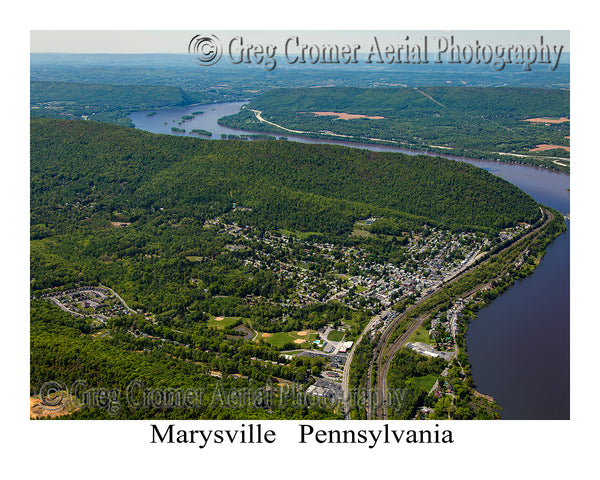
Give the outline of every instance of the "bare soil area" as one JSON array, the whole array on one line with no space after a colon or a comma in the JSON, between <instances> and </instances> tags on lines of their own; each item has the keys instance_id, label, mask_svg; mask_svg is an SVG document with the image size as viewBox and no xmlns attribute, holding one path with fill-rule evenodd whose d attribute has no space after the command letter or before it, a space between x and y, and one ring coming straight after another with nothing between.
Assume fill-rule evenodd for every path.
<instances>
[{"instance_id":1,"label":"bare soil area","mask_svg":"<svg viewBox=\"0 0 600 480\"><path fill-rule=\"evenodd\" d=\"M524 121L530 122L533 123L556 124L568 122L570 121L570 119L565 117L560 117L559 119L543 118L537 118L525 119Z\"/></svg>"},{"instance_id":2,"label":"bare soil area","mask_svg":"<svg viewBox=\"0 0 600 480\"><path fill-rule=\"evenodd\" d=\"M372 119L383 119L386 117L380 116L371 116L356 114L352 114L341 112L343 113L329 112L310 112L315 115L320 116L337 116L339 119L346 120L363 118Z\"/></svg>"},{"instance_id":3,"label":"bare soil area","mask_svg":"<svg viewBox=\"0 0 600 480\"><path fill-rule=\"evenodd\" d=\"M71 402L67 402L67 404L63 407L58 406L54 406L47 408L42 405L42 401L38 398L30 397L30 419L36 419L44 417L54 418L70 414L78 409Z\"/></svg>"},{"instance_id":4,"label":"bare soil area","mask_svg":"<svg viewBox=\"0 0 600 480\"><path fill-rule=\"evenodd\" d=\"M564 146L545 144L539 144L535 148L528 150L534 152L539 151L543 151L555 149L562 149L570 152L570 147Z\"/></svg>"}]
</instances>

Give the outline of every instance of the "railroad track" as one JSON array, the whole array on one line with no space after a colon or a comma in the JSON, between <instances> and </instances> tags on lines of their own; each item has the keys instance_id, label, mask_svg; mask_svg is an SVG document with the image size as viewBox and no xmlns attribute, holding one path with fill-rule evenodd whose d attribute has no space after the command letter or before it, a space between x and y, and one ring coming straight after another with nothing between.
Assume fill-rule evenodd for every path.
<instances>
[{"instance_id":1,"label":"railroad track","mask_svg":"<svg viewBox=\"0 0 600 480\"><path fill-rule=\"evenodd\" d=\"M402 320L415 308L431 297L458 280L482 264L476 264L459 273L449 281L438 288L407 309L403 314L395 318L386 328L382 334L375 349L367 374L368 397L367 412L368 418L387 419L387 375L392 362L395 355L404 345L410 337L424 322L430 314L424 314L412 322L401 335L388 346L390 338ZM486 264L502 252L536 236L555 217L551 212L540 207L542 214L546 216L545 221L538 227L505 248L497 252L481 263ZM491 282L487 281L460 295L465 298ZM372 393L373 371L376 366L376 397L373 402ZM502 274L506 273L506 269L502 269Z\"/></svg>"}]
</instances>

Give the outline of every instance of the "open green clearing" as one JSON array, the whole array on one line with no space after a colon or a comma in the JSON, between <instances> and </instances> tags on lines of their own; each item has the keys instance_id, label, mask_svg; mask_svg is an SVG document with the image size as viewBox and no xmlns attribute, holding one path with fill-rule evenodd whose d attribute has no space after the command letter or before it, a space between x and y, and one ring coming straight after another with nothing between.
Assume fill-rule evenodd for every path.
<instances>
[{"instance_id":1,"label":"open green clearing","mask_svg":"<svg viewBox=\"0 0 600 480\"><path fill-rule=\"evenodd\" d=\"M327 340L330 341L337 342L341 341L345 334L345 332L341 332L336 330L332 330L328 335Z\"/></svg>"},{"instance_id":2,"label":"open green clearing","mask_svg":"<svg viewBox=\"0 0 600 480\"><path fill-rule=\"evenodd\" d=\"M291 237L295 237L299 239L304 240L314 236L321 236L324 235L320 232L307 231L303 231L293 230L293 231L285 229L279 229L280 233L287 236Z\"/></svg>"},{"instance_id":3,"label":"open green clearing","mask_svg":"<svg viewBox=\"0 0 600 480\"><path fill-rule=\"evenodd\" d=\"M421 325L410 337L407 342L421 342L426 344L430 344L430 338L428 330Z\"/></svg>"},{"instance_id":4,"label":"open green clearing","mask_svg":"<svg viewBox=\"0 0 600 480\"><path fill-rule=\"evenodd\" d=\"M242 320L241 317L233 317L211 316L207 323L208 326L219 329L230 327L235 324ZM221 319L223 320L216 320Z\"/></svg>"},{"instance_id":5,"label":"open green clearing","mask_svg":"<svg viewBox=\"0 0 600 480\"><path fill-rule=\"evenodd\" d=\"M186 259L192 262L199 262L203 260L204 258L205 257L197 256L189 255L191 256L185 256Z\"/></svg>"},{"instance_id":6,"label":"open green clearing","mask_svg":"<svg viewBox=\"0 0 600 480\"><path fill-rule=\"evenodd\" d=\"M428 392L430 391L438 377L435 375L425 375L427 376L413 377L407 380L407 384L411 384L418 389Z\"/></svg>"},{"instance_id":7,"label":"open green clearing","mask_svg":"<svg viewBox=\"0 0 600 480\"><path fill-rule=\"evenodd\" d=\"M354 228L351 234L351 236L360 237L368 237L372 236L372 234L366 230L361 228Z\"/></svg>"}]
</instances>

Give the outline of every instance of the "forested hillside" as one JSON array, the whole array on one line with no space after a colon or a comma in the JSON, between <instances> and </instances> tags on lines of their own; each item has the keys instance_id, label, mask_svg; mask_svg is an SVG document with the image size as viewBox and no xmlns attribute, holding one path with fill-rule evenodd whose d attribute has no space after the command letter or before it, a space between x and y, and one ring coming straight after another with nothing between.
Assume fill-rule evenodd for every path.
<instances>
[{"instance_id":1,"label":"forested hillside","mask_svg":"<svg viewBox=\"0 0 600 480\"><path fill-rule=\"evenodd\" d=\"M32 81L30 85L30 112L33 117L65 118L70 119L83 117L88 117L93 120L131 126L131 122L127 116L132 111L168 107L186 106L191 104L214 101L216 97L208 93L194 92L185 92L180 88L171 86L149 85L121 85L43 81Z\"/></svg>"},{"instance_id":2,"label":"forested hillside","mask_svg":"<svg viewBox=\"0 0 600 480\"><path fill-rule=\"evenodd\" d=\"M569 116L569 91L554 89L473 87L363 88L342 87L324 88L271 89L247 105L251 108L262 108L265 112L292 111L303 113L315 111L330 111L369 115L380 115L386 118L421 118L427 115L443 114L445 109L487 119L512 119L518 121L534 117L552 117Z\"/></svg>"},{"instance_id":3,"label":"forested hillside","mask_svg":"<svg viewBox=\"0 0 600 480\"><path fill-rule=\"evenodd\" d=\"M393 216L442 226L469 230L476 229L491 231L525 221L532 222L539 214L534 200L507 182L471 165L439 158L374 152L343 147L275 141L239 142L217 142L154 135L95 123L40 120L32 120L31 147L32 214L34 218L47 219L57 214L54 206L83 200L96 203L104 211L118 211L129 219L147 218L160 208L174 215L187 215L202 219L221 212L235 202L254 208L245 220L266 228L284 228L341 234L349 232L354 221L364 215L388 213Z\"/></svg>"},{"instance_id":4,"label":"forested hillside","mask_svg":"<svg viewBox=\"0 0 600 480\"><path fill-rule=\"evenodd\" d=\"M544 165L556 169L564 169L569 157L569 116L570 108L569 91L556 89L468 87L327 88L279 89L270 90L252 101L239 114L222 119L221 123L232 127L281 133L285 131L259 120L251 110L259 110L263 119L292 130L300 131L309 136L322 136L343 135L362 142L376 142L452 154ZM356 115L356 118L340 117L331 113ZM550 145L547 150L534 150L539 145ZM556 157L563 159L560 163L551 162ZM508 158L497 153L514 154ZM529 119L540 119L536 123Z\"/></svg>"},{"instance_id":5,"label":"forested hillside","mask_svg":"<svg viewBox=\"0 0 600 480\"><path fill-rule=\"evenodd\" d=\"M281 141L214 141L158 135L102 123L38 118L31 121L31 379L32 394L43 381L55 380L65 386L82 379L88 387L124 389L134 379L153 388L203 388L203 405L180 409L157 407L131 408L123 403L115 413L104 407L78 410L73 416L84 418L340 418L336 408L249 405L243 408L207 407L216 388L266 388L271 383L309 385L325 366L322 356L283 358L279 352L312 347L316 329L345 324L346 339L355 338L366 324L378 300L348 283L349 277L382 278L379 266L404 268L412 278L427 278L434 271L459 262L485 241L498 242L498 230L523 222L533 222L540 216L535 200L505 181L471 165L448 160ZM103 321L93 320L94 308L79 300L79 310L90 315L74 317L42 298L44 294L87 286L106 285L119 294L133 311L119 311ZM383 217L361 236L352 235L356 222L371 216ZM402 294L403 284L390 300L414 298L414 291ZM348 295L342 300L331 295L343 289Z\"/></svg>"}]
</instances>

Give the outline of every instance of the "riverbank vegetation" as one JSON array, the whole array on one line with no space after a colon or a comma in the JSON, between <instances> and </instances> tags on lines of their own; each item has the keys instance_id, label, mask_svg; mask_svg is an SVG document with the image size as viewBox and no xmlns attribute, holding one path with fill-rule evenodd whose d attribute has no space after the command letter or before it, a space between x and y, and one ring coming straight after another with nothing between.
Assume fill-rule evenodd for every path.
<instances>
[{"instance_id":1,"label":"riverbank vegetation","mask_svg":"<svg viewBox=\"0 0 600 480\"><path fill-rule=\"evenodd\" d=\"M128 116L132 111L147 110L164 107L183 107L194 104L214 101L214 97L200 92L187 92L178 87L155 85L123 85L59 82L44 81L32 81L30 85L30 116L35 117L43 117L69 119L84 119L116 124L124 126L134 126Z\"/></svg>"},{"instance_id":2,"label":"riverbank vegetation","mask_svg":"<svg viewBox=\"0 0 600 480\"><path fill-rule=\"evenodd\" d=\"M459 280L433 296L408 313L390 339L390 343L406 331L411 320L424 315L429 319L425 325L430 329L432 317L443 315L459 298L466 306L458 313L454 338L456 354L448 364L444 374L437 373L437 389L431 392L421 384L415 387L416 367L427 359L414 353L412 358L404 353L406 349L400 350L393 361L388 374L389 389L403 389L407 394L407 402L402 409L392 408L388 410L390 418L473 419L501 419L501 407L490 398L475 391L466 344L466 334L469 323L475 319L478 311L510 287L516 280L530 275L544 255L547 245L567 229L562 214L545 206L552 217L537 234L499 246L507 248L490 261L482 264ZM416 409L421 406L430 410L428 414ZM405 306L397 305L398 310L403 310Z\"/></svg>"},{"instance_id":3,"label":"riverbank vegetation","mask_svg":"<svg viewBox=\"0 0 600 480\"><path fill-rule=\"evenodd\" d=\"M56 378L67 383L82 378L92 387L122 387L136 377L155 387L204 386L209 396L221 380L226 387L268 386L272 381L306 387L322 366L304 357L285 359L279 349L299 345L294 341L312 337L298 334L341 323L348 325L347 338L356 338L372 314L370 308L358 309L316 296L309 300L293 293L302 280L299 274L279 275L292 262L318 276L336 268L345 269L340 251L317 256L312 240L353 249L373 262L403 257L403 239L350 236L357 221L374 215L392 219L394 228L425 234L435 225L495 237L501 229L526 221L534 224L540 213L533 199L503 180L469 165L446 160L356 150L326 145L300 145L274 140L213 142L196 138L156 135L103 123L39 118L31 120L31 353L32 391L43 378ZM102 325L71 316L39 297L46 292L75 286L103 284L115 290L136 313L120 315ZM118 418L339 418L339 409L302 406L297 408L201 409L145 409L118 412ZM275 249L269 233L283 230L307 235L280 239L290 247L287 254ZM272 266L248 262L248 252L256 250L258 240ZM79 418L110 418L111 412L101 409L83 409L73 414ZM289 336L290 342L272 345L261 335L253 340L253 331ZM216 329L214 317L240 319ZM233 243L238 228L239 243ZM345 282L336 271L341 287ZM252 230L254 236L240 237Z\"/></svg>"},{"instance_id":4,"label":"riverbank vegetation","mask_svg":"<svg viewBox=\"0 0 600 480\"><path fill-rule=\"evenodd\" d=\"M328 87L299 89L273 89L253 100L238 114L220 119L220 123L230 127L280 133L285 131L269 123L261 122L252 110L260 110L262 118L291 130L299 131L298 135L390 145L436 153L519 163L550 168L568 172L570 131L568 118L570 109L569 92L565 90L497 87L439 87L353 88ZM539 145L556 146L551 150L538 150Z\"/></svg>"}]
</instances>

